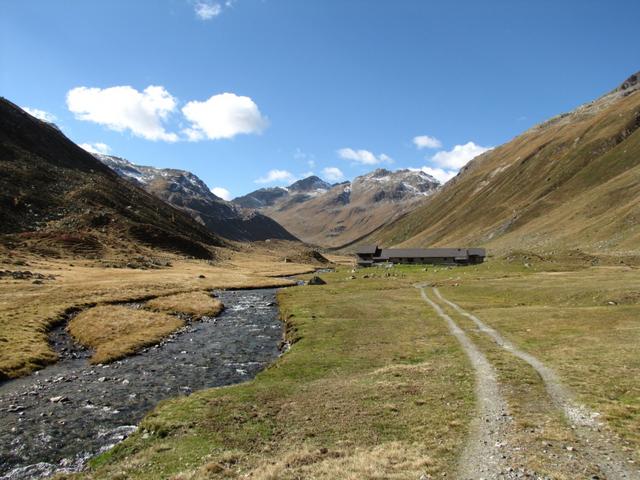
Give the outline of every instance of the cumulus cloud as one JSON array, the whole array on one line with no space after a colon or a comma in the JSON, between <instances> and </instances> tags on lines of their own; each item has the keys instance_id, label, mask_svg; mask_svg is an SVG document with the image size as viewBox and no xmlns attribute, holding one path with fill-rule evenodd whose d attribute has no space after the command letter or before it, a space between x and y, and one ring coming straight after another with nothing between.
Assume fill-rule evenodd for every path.
<instances>
[{"instance_id":1,"label":"cumulus cloud","mask_svg":"<svg viewBox=\"0 0 640 480\"><path fill-rule=\"evenodd\" d=\"M228 190L224 188L220 187L215 187L211 189L211 192L218 197L219 197L229 202L232 198L231 192Z\"/></svg>"},{"instance_id":2,"label":"cumulus cloud","mask_svg":"<svg viewBox=\"0 0 640 480\"><path fill-rule=\"evenodd\" d=\"M437 152L432 158L433 161L443 168L453 170L458 170L468 163L471 160L477 156L493 148L494 147L485 147L478 145L471 141L463 145L456 145L450 150Z\"/></svg>"},{"instance_id":3,"label":"cumulus cloud","mask_svg":"<svg viewBox=\"0 0 640 480\"><path fill-rule=\"evenodd\" d=\"M204 102L190 101L182 108L182 112L187 120L191 121L191 126L183 131L189 140L195 141L203 138L214 139L231 138L239 134L261 133L268 126L268 121L261 113L255 102L249 97L236 95L232 93L222 93L211 97Z\"/></svg>"},{"instance_id":4,"label":"cumulus cloud","mask_svg":"<svg viewBox=\"0 0 640 480\"><path fill-rule=\"evenodd\" d=\"M422 136L417 136L413 138L413 142L418 149L435 149L443 147L441 141L434 137L426 135L420 135Z\"/></svg>"},{"instance_id":5,"label":"cumulus cloud","mask_svg":"<svg viewBox=\"0 0 640 480\"><path fill-rule=\"evenodd\" d=\"M80 147L91 153L106 154L110 153L111 149L107 144L99 142L94 143L85 143L79 144Z\"/></svg>"},{"instance_id":6,"label":"cumulus cloud","mask_svg":"<svg viewBox=\"0 0 640 480\"><path fill-rule=\"evenodd\" d=\"M290 172L286 170L272 169L263 177L256 179L255 183L263 184L276 183L291 183L296 180L296 176Z\"/></svg>"},{"instance_id":7,"label":"cumulus cloud","mask_svg":"<svg viewBox=\"0 0 640 480\"><path fill-rule=\"evenodd\" d=\"M344 179L344 175L343 173L339 168L335 167L325 167L322 172L324 177L324 178L330 181L335 182L340 181Z\"/></svg>"},{"instance_id":8,"label":"cumulus cloud","mask_svg":"<svg viewBox=\"0 0 640 480\"><path fill-rule=\"evenodd\" d=\"M212 19L216 17L222 13L222 5L216 2L203 1L199 1L194 4L194 9L197 16L202 20L208 20Z\"/></svg>"},{"instance_id":9,"label":"cumulus cloud","mask_svg":"<svg viewBox=\"0 0 640 480\"><path fill-rule=\"evenodd\" d=\"M359 150L355 150L351 148L343 148L336 151L341 158L351 160L364 165L373 165L381 163L393 163L393 160L387 155L383 153L377 156L370 151L361 149Z\"/></svg>"},{"instance_id":10,"label":"cumulus cloud","mask_svg":"<svg viewBox=\"0 0 640 480\"><path fill-rule=\"evenodd\" d=\"M452 178L457 174L457 170L447 170L440 168L435 168L427 166L424 166L418 169L410 169L416 171L421 171L433 177L437 180L442 184L446 183L446 182Z\"/></svg>"},{"instance_id":11,"label":"cumulus cloud","mask_svg":"<svg viewBox=\"0 0 640 480\"><path fill-rule=\"evenodd\" d=\"M34 108L26 107L22 107L22 109L31 115L39 119L46 122L53 123L57 119L56 116L46 111Z\"/></svg>"},{"instance_id":12,"label":"cumulus cloud","mask_svg":"<svg viewBox=\"0 0 640 480\"><path fill-rule=\"evenodd\" d=\"M67 93L67 107L78 119L97 123L119 132L130 130L132 134L147 139L156 141L161 140L171 142L178 141L178 136L174 133L170 133L165 130L163 123L176 107L176 100L163 86L149 86L141 92L130 86L116 86L103 89L99 88L75 87Z\"/></svg>"},{"instance_id":13,"label":"cumulus cloud","mask_svg":"<svg viewBox=\"0 0 640 480\"><path fill-rule=\"evenodd\" d=\"M452 178L457 175L458 171L472 159L481 154L492 149L494 147L484 147L476 144L471 141L463 145L456 145L450 150L440 150L431 157L426 160L437 165L435 166L424 166L416 170L422 171L434 177L443 184Z\"/></svg>"}]
</instances>

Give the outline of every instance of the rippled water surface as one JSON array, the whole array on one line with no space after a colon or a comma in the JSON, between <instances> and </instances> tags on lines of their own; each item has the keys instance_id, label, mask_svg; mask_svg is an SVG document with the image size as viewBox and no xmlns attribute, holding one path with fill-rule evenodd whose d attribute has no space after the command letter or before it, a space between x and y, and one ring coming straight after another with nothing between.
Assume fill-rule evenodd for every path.
<instances>
[{"instance_id":1,"label":"rippled water surface","mask_svg":"<svg viewBox=\"0 0 640 480\"><path fill-rule=\"evenodd\" d=\"M193 390L236 383L249 379L278 357L283 325L279 320L274 289L215 292L227 308L219 317L193 323L161 344L147 349L139 354L111 364L98 366L88 364L86 352L74 350L57 335L56 343L59 348L66 348L66 358L36 374L0 385L0 479L37 478L61 469L70 471L80 469L89 457L125 438L146 413L162 399L188 394Z\"/></svg>"}]
</instances>

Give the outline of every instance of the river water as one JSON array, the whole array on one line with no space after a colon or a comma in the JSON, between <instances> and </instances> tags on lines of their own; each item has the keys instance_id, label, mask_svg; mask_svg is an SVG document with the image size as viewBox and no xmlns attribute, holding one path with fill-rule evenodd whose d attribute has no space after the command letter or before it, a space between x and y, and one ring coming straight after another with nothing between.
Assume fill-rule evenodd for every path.
<instances>
[{"instance_id":1,"label":"river water","mask_svg":"<svg viewBox=\"0 0 640 480\"><path fill-rule=\"evenodd\" d=\"M274 289L215 292L226 308L218 317L192 323L160 344L146 349L138 354L110 364L97 366L88 364L89 353L73 346L61 331L52 337L55 345L63 354L62 360L32 375L0 384L0 479L20 479L45 477L57 471L76 471L82 468L88 458L110 447L130 434L145 414L163 399L189 394L194 390L237 383L250 379L272 362L280 354L279 345L283 337L283 326L279 319Z\"/></svg>"}]
</instances>

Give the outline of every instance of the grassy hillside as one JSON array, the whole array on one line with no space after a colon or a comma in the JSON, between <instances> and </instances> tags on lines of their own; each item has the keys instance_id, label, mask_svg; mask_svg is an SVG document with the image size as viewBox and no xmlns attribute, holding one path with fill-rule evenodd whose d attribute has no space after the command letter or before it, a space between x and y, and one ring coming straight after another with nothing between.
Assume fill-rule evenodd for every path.
<instances>
[{"instance_id":1,"label":"grassy hillside","mask_svg":"<svg viewBox=\"0 0 640 480\"><path fill-rule=\"evenodd\" d=\"M597 100L531 129L513 140L473 160L459 175L412 213L376 232L365 241L379 241L386 245L486 245L499 252L522 248L540 250L560 248L582 248L589 251L636 251L640 242L640 91L637 76L633 76L619 88Z\"/></svg>"}]
</instances>

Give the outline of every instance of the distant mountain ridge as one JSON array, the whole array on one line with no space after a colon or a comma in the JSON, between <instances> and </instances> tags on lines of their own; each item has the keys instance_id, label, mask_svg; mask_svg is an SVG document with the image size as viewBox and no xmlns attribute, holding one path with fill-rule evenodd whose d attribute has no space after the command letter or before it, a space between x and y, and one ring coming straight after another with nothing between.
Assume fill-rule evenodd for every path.
<instances>
[{"instance_id":1,"label":"distant mountain ridge","mask_svg":"<svg viewBox=\"0 0 640 480\"><path fill-rule=\"evenodd\" d=\"M365 175L357 177L351 182L344 182L332 185L316 176L311 176L298 181L287 187L263 188L231 201L237 205L257 209L278 222L303 241L329 247L336 247L352 242L410 211L440 187L439 181L424 172L406 169L395 171L384 169L378 169Z\"/></svg>"},{"instance_id":2,"label":"distant mountain ridge","mask_svg":"<svg viewBox=\"0 0 640 480\"><path fill-rule=\"evenodd\" d=\"M235 205L216 196L201 179L194 174L184 170L137 165L120 157L94 153L95 157L122 177L146 190L150 193L187 213L214 233L231 240L242 241L253 241L271 239L296 240L296 238L274 220L257 212L241 209Z\"/></svg>"},{"instance_id":3,"label":"distant mountain ridge","mask_svg":"<svg viewBox=\"0 0 640 480\"><path fill-rule=\"evenodd\" d=\"M631 76L619 86L603 96L533 127L511 141L477 157L464 167L461 172L423 205L404 217L382 228L362 241L392 246L439 246L462 245L486 246L495 251L526 249L541 251L578 248L593 252L638 252L640 248L640 117L640 72Z\"/></svg>"},{"instance_id":4,"label":"distant mountain ridge","mask_svg":"<svg viewBox=\"0 0 640 480\"><path fill-rule=\"evenodd\" d=\"M232 200L233 203L244 208L260 209L273 206L286 197L290 198L295 196L297 202L307 200L321 194L325 193L333 187L333 185L323 180L317 176L313 175L297 181L285 188L281 187L263 188L250 193L244 196L238 197Z\"/></svg>"}]
</instances>

